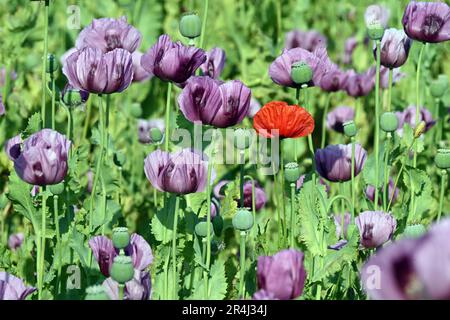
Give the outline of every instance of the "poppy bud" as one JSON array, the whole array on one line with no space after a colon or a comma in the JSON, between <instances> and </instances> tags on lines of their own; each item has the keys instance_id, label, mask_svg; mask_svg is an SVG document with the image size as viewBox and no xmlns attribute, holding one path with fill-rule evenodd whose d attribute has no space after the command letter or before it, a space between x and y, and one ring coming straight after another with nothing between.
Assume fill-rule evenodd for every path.
<instances>
[{"instance_id":1,"label":"poppy bud","mask_svg":"<svg viewBox=\"0 0 450 320\"><path fill-rule=\"evenodd\" d=\"M67 84L64 88L61 93L61 98L65 105L71 107L76 107L81 105L85 103L89 97L89 93L83 90L76 89L74 88L69 84Z\"/></svg>"},{"instance_id":2,"label":"poppy bud","mask_svg":"<svg viewBox=\"0 0 450 320\"><path fill-rule=\"evenodd\" d=\"M356 135L357 131L356 125L355 124L353 120L348 121L343 123L344 134L349 137L353 137Z\"/></svg>"},{"instance_id":3,"label":"poppy bud","mask_svg":"<svg viewBox=\"0 0 450 320\"><path fill-rule=\"evenodd\" d=\"M291 78L293 82L299 85L304 84L306 84L311 81L311 80L313 76L313 72L312 68L306 63L301 61L293 64L292 63L291 70Z\"/></svg>"},{"instance_id":4,"label":"poppy bud","mask_svg":"<svg viewBox=\"0 0 450 320\"><path fill-rule=\"evenodd\" d=\"M251 140L251 134L249 130L239 128L234 131L234 145L237 149L242 150L244 150L248 148L250 144Z\"/></svg>"},{"instance_id":5,"label":"poppy bud","mask_svg":"<svg viewBox=\"0 0 450 320\"><path fill-rule=\"evenodd\" d=\"M134 273L134 269L131 257L123 255L120 255L115 257L110 271L111 278L120 284L124 284L129 281L133 279Z\"/></svg>"},{"instance_id":6,"label":"poppy bud","mask_svg":"<svg viewBox=\"0 0 450 320\"><path fill-rule=\"evenodd\" d=\"M246 231L252 228L254 221L252 214L248 209L244 208L240 208L235 215L232 220L232 223L235 229L242 231Z\"/></svg>"},{"instance_id":7,"label":"poppy bud","mask_svg":"<svg viewBox=\"0 0 450 320\"><path fill-rule=\"evenodd\" d=\"M426 229L422 224L414 224L416 225L411 225L406 227L402 235L402 236L410 238L418 238L424 234L425 234L427 230Z\"/></svg>"},{"instance_id":8,"label":"poppy bud","mask_svg":"<svg viewBox=\"0 0 450 320\"><path fill-rule=\"evenodd\" d=\"M114 247L118 249L122 249L126 248L129 244L130 240L130 235L127 228L125 227L117 227L113 229L112 238L112 240Z\"/></svg>"},{"instance_id":9,"label":"poppy bud","mask_svg":"<svg viewBox=\"0 0 450 320\"><path fill-rule=\"evenodd\" d=\"M201 28L202 24L201 21L199 17L196 13L189 13L182 16L179 24L179 28L180 32L183 36L187 38L192 39L199 37L201 33Z\"/></svg>"},{"instance_id":10,"label":"poppy bud","mask_svg":"<svg viewBox=\"0 0 450 320\"><path fill-rule=\"evenodd\" d=\"M142 109L140 104L138 103L132 103L130 107L130 114L135 118L140 118L142 114Z\"/></svg>"},{"instance_id":11,"label":"poppy bud","mask_svg":"<svg viewBox=\"0 0 450 320\"><path fill-rule=\"evenodd\" d=\"M126 156L123 152L119 151L117 152L115 152L114 155L113 160L115 165L119 167L123 167L124 164L126 160Z\"/></svg>"},{"instance_id":12,"label":"poppy bud","mask_svg":"<svg viewBox=\"0 0 450 320\"><path fill-rule=\"evenodd\" d=\"M388 132L393 132L397 130L399 123L399 122L398 118L396 114L392 112L386 112L381 115L380 120L380 126L383 131Z\"/></svg>"},{"instance_id":13,"label":"poppy bud","mask_svg":"<svg viewBox=\"0 0 450 320\"><path fill-rule=\"evenodd\" d=\"M208 226L206 221L202 221L198 223L197 224L195 227L195 233L200 237L206 237L207 235L207 230ZM212 234L213 230L213 226L211 223L210 228L210 234Z\"/></svg>"},{"instance_id":14,"label":"poppy bud","mask_svg":"<svg viewBox=\"0 0 450 320\"><path fill-rule=\"evenodd\" d=\"M57 71L59 67L58 62L54 55L50 53L47 57L46 72L50 74L55 72Z\"/></svg>"},{"instance_id":15,"label":"poppy bud","mask_svg":"<svg viewBox=\"0 0 450 320\"><path fill-rule=\"evenodd\" d=\"M430 91L431 95L435 98L439 98L443 96L447 90L448 88L449 83L448 79L446 75L440 74L437 79L433 80L430 85Z\"/></svg>"},{"instance_id":16,"label":"poppy bud","mask_svg":"<svg viewBox=\"0 0 450 320\"><path fill-rule=\"evenodd\" d=\"M367 25L367 33L369 38L373 40L381 40L385 31L383 27L379 21L373 21Z\"/></svg>"},{"instance_id":17,"label":"poppy bud","mask_svg":"<svg viewBox=\"0 0 450 320\"><path fill-rule=\"evenodd\" d=\"M440 169L446 169L450 168L450 149L438 149L437 153L435 157L435 162L436 166Z\"/></svg>"},{"instance_id":18,"label":"poppy bud","mask_svg":"<svg viewBox=\"0 0 450 320\"><path fill-rule=\"evenodd\" d=\"M300 175L300 172L298 164L294 162L290 162L285 165L284 175L287 182L293 183L295 182L299 179Z\"/></svg>"},{"instance_id":19,"label":"poppy bud","mask_svg":"<svg viewBox=\"0 0 450 320\"><path fill-rule=\"evenodd\" d=\"M157 144L161 142L163 138L163 134L161 130L159 128L155 127L154 127L150 129L150 138L153 143Z\"/></svg>"},{"instance_id":20,"label":"poppy bud","mask_svg":"<svg viewBox=\"0 0 450 320\"><path fill-rule=\"evenodd\" d=\"M420 137L426 130L426 125L425 121L421 121L418 125L414 132L414 138L416 139Z\"/></svg>"},{"instance_id":21,"label":"poppy bud","mask_svg":"<svg viewBox=\"0 0 450 320\"><path fill-rule=\"evenodd\" d=\"M85 300L110 300L109 296L108 295L105 290L105 288L101 285L96 285L86 288L86 293Z\"/></svg>"},{"instance_id":22,"label":"poppy bud","mask_svg":"<svg viewBox=\"0 0 450 320\"><path fill-rule=\"evenodd\" d=\"M60 184L50 185L49 189L52 194L55 195L59 195L63 193L64 189L64 183L58 183Z\"/></svg>"}]
</instances>

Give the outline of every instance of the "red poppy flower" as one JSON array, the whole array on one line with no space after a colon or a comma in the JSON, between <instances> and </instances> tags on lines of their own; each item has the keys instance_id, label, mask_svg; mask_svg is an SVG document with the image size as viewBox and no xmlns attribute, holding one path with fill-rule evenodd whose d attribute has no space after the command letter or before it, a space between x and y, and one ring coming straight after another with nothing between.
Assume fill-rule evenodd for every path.
<instances>
[{"instance_id":1,"label":"red poppy flower","mask_svg":"<svg viewBox=\"0 0 450 320\"><path fill-rule=\"evenodd\" d=\"M295 138L307 136L313 132L314 128L314 119L305 109L296 105L289 105L285 102L279 101L272 101L263 106L254 116L253 127L262 137L271 138L278 136L281 138ZM278 130L278 134L274 133L273 130Z\"/></svg>"}]
</instances>

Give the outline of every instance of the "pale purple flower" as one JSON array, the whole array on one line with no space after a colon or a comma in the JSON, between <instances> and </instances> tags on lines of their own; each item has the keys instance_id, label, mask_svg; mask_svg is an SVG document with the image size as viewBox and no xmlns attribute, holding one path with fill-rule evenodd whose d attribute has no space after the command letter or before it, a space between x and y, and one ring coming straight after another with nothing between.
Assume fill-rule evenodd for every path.
<instances>
[{"instance_id":1,"label":"pale purple flower","mask_svg":"<svg viewBox=\"0 0 450 320\"><path fill-rule=\"evenodd\" d=\"M4 87L6 79L6 67L4 66L3 65L0 69L0 88ZM11 70L10 73L10 81L13 81L17 79L17 73L13 70Z\"/></svg>"},{"instance_id":2,"label":"pale purple flower","mask_svg":"<svg viewBox=\"0 0 450 320\"><path fill-rule=\"evenodd\" d=\"M399 125L398 127L400 131L406 123L412 128L415 128L416 120L416 106L412 105L400 112L396 112L399 121ZM418 122L424 121L426 125L425 132L429 130L436 122L432 117L431 112L427 109L423 107L420 107L419 112Z\"/></svg>"},{"instance_id":3,"label":"pale purple flower","mask_svg":"<svg viewBox=\"0 0 450 320\"><path fill-rule=\"evenodd\" d=\"M320 176L332 182L340 182L349 181L351 178L352 167L351 163L352 153L352 145L350 144L346 145L340 144L338 145L330 145L322 149L318 149L315 154L316 169ZM355 144L355 158L354 175L357 176L362 171L367 155L366 150L359 144Z\"/></svg>"},{"instance_id":4,"label":"pale purple flower","mask_svg":"<svg viewBox=\"0 0 450 320\"><path fill-rule=\"evenodd\" d=\"M0 271L0 300L24 300L31 294L37 290L33 287L27 287L22 280L4 271Z\"/></svg>"},{"instance_id":5,"label":"pale purple flower","mask_svg":"<svg viewBox=\"0 0 450 320\"><path fill-rule=\"evenodd\" d=\"M346 84L345 89L348 95L355 97L360 97L368 95L375 87L376 67L370 67L366 72L362 73L357 73L353 70L347 71L348 75Z\"/></svg>"},{"instance_id":6,"label":"pale purple flower","mask_svg":"<svg viewBox=\"0 0 450 320\"><path fill-rule=\"evenodd\" d=\"M68 50L60 57L60 62L62 66L63 64L64 66L65 62L70 55L78 51L77 48L73 47Z\"/></svg>"},{"instance_id":7,"label":"pale purple flower","mask_svg":"<svg viewBox=\"0 0 450 320\"><path fill-rule=\"evenodd\" d=\"M350 107L344 106L339 106L327 114L326 124L328 129L332 129L338 132L343 133L344 131L343 124L346 122L354 119L355 113L354 109Z\"/></svg>"},{"instance_id":8,"label":"pale purple flower","mask_svg":"<svg viewBox=\"0 0 450 320\"><path fill-rule=\"evenodd\" d=\"M395 193L393 189L394 187L394 183L392 179L389 179L387 201L389 203L392 197L392 203L396 203L395 202L398 196L399 191L400 191L398 187L395 188ZM366 188L365 193L366 197L373 202L375 197L375 187L372 185L368 185ZM385 189L384 184L379 194L381 195L378 200L380 205L382 204L383 194L385 191Z\"/></svg>"},{"instance_id":9,"label":"pale purple flower","mask_svg":"<svg viewBox=\"0 0 450 320\"><path fill-rule=\"evenodd\" d=\"M376 22L380 23L383 28L387 28L388 22L390 15L390 11L385 7L381 5L375 4L367 7L364 15L364 19L367 26L371 24Z\"/></svg>"},{"instance_id":10,"label":"pale purple flower","mask_svg":"<svg viewBox=\"0 0 450 320\"><path fill-rule=\"evenodd\" d=\"M140 32L134 27L127 23L127 18L124 16L118 19L106 18L94 19L91 24L84 28L80 33L76 42L76 49L81 50L87 47L99 49L105 53L120 48L132 53L140 46L142 36Z\"/></svg>"},{"instance_id":11,"label":"pale purple flower","mask_svg":"<svg viewBox=\"0 0 450 320\"><path fill-rule=\"evenodd\" d=\"M304 173L303 176L302 174L298 180L297 179L296 185L296 189L299 190L300 190L303 185L304 181L304 180L306 176ZM325 190L328 194L330 191L330 187L323 178L319 178L319 184L325 186Z\"/></svg>"},{"instance_id":12,"label":"pale purple flower","mask_svg":"<svg viewBox=\"0 0 450 320\"><path fill-rule=\"evenodd\" d=\"M396 229L396 220L391 214L380 211L366 211L361 213L356 217L355 222L358 228L360 235L360 241L361 245L365 248L376 248L382 245L391 239L393 234Z\"/></svg>"},{"instance_id":13,"label":"pale purple flower","mask_svg":"<svg viewBox=\"0 0 450 320\"><path fill-rule=\"evenodd\" d=\"M261 109L261 105L259 101L256 98L252 97L250 101L250 105L248 115L248 117L253 118L257 112Z\"/></svg>"},{"instance_id":14,"label":"pale purple flower","mask_svg":"<svg viewBox=\"0 0 450 320\"><path fill-rule=\"evenodd\" d=\"M131 53L123 49L117 49L104 53L100 49L87 47L79 51L76 51L67 58L63 67L63 72L68 79L70 84L75 88L84 90L91 93L103 94L107 94L124 91L130 84L133 78L133 65Z\"/></svg>"},{"instance_id":15,"label":"pale purple flower","mask_svg":"<svg viewBox=\"0 0 450 320\"><path fill-rule=\"evenodd\" d=\"M407 60L412 41L405 33L403 30L399 30L394 28L390 28L385 31L381 41L380 49L380 59L381 65L387 68L392 69L397 68L403 65ZM374 42L374 47L373 51L376 60L376 45Z\"/></svg>"},{"instance_id":16,"label":"pale purple flower","mask_svg":"<svg viewBox=\"0 0 450 320\"><path fill-rule=\"evenodd\" d=\"M206 61L199 67L202 71L203 75L205 75L215 79L219 78L223 70L225 64L226 58L226 54L224 50L220 48L216 47L207 52L206 53Z\"/></svg>"},{"instance_id":17,"label":"pale purple flower","mask_svg":"<svg viewBox=\"0 0 450 320\"><path fill-rule=\"evenodd\" d=\"M160 130L162 134L163 133L165 132L165 124L163 119L153 119L149 120L141 119L138 120L138 139L140 143L146 144L153 143L152 138L151 140L150 132L152 128L156 128Z\"/></svg>"},{"instance_id":18,"label":"pale purple flower","mask_svg":"<svg viewBox=\"0 0 450 320\"><path fill-rule=\"evenodd\" d=\"M6 141L4 148L5 152L10 160L13 161L20 156L21 150L22 139L20 134Z\"/></svg>"},{"instance_id":19,"label":"pale purple flower","mask_svg":"<svg viewBox=\"0 0 450 320\"><path fill-rule=\"evenodd\" d=\"M340 69L336 66L335 67L331 67L327 69L327 70L323 75L320 81L320 85L321 89L327 92L335 92L341 90L345 90L350 73L345 71L345 72Z\"/></svg>"},{"instance_id":20,"label":"pale purple flower","mask_svg":"<svg viewBox=\"0 0 450 320\"><path fill-rule=\"evenodd\" d=\"M5 107L3 103L3 98L1 94L0 95L0 116L3 116L5 113Z\"/></svg>"},{"instance_id":21,"label":"pale purple flower","mask_svg":"<svg viewBox=\"0 0 450 320\"><path fill-rule=\"evenodd\" d=\"M19 154L14 160L14 167L16 172L21 179L30 184L40 186L57 184L64 180L68 170L68 153L71 143L65 136L51 129L43 129L25 140ZM10 148L9 155L17 155L16 151L12 152Z\"/></svg>"},{"instance_id":22,"label":"pale purple flower","mask_svg":"<svg viewBox=\"0 0 450 320\"><path fill-rule=\"evenodd\" d=\"M193 123L200 122L204 125L209 125L220 128L226 128L237 124L241 122L249 112L251 92L242 82L236 80L220 83L209 77L203 76L201 77L193 77L189 80L178 98L178 102L181 111L186 118Z\"/></svg>"},{"instance_id":23,"label":"pale purple flower","mask_svg":"<svg viewBox=\"0 0 450 320\"><path fill-rule=\"evenodd\" d=\"M280 300L276 298L275 295L268 291L263 289L259 290L260 291L255 292L252 298L252 300Z\"/></svg>"},{"instance_id":24,"label":"pale purple flower","mask_svg":"<svg viewBox=\"0 0 450 320\"><path fill-rule=\"evenodd\" d=\"M141 59L143 55L143 53L138 51L136 51L132 53L133 70L134 70L133 75L133 82L143 82L152 78L153 75L145 70L141 65Z\"/></svg>"},{"instance_id":25,"label":"pale purple flower","mask_svg":"<svg viewBox=\"0 0 450 320\"><path fill-rule=\"evenodd\" d=\"M135 270L135 274L133 279L125 283L124 294L124 300L148 300L151 296L151 289L152 291L150 273L142 271ZM111 300L119 300L119 284L110 277L101 284L105 287L106 292Z\"/></svg>"},{"instance_id":26,"label":"pale purple flower","mask_svg":"<svg viewBox=\"0 0 450 320\"><path fill-rule=\"evenodd\" d=\"M265 205L267 201L267 197L265 192L263 188L261 187L255 182L255 210L258 211L265 206ZM252 203L252 181L248 181L244 183L244 207L252 209L253 208Z\"/></svg>"},{"instance_id":27,"label":"pale purple flower","mask_svg":"<svg viewBox=\"0 0 450 320\"><path fill-rule=\"evenodd\" d=\"M346 212L344 213L344 217L343 219L342 214L335 214L334 217L334 221L336 228L336 237L339 238L346 238L347 236L347 232L349 224L350 226L351 221L351 217L350 213ZM344 219L344 225L342 229L342 222Z\"/></svg>"},{"instance_id":28,"label":"pale purple flower","mask_svg":"<svg viewBox=\"0 0 450 320\"><path fill-rule=\"evenodd\" d=\"M386 90L389 86L389 69L381 65L380 70L380 87ZM399 82L402 78L406 77L406 74L400 71L400 68L394 68L393 71L392 80L392 84L394 85Z\"/></svg>"},{"instance_id":29,"label":"pale purple flower","mask_svg":"<svg viewBox=\"0 0 450 320\"><path fill-rule=\"evenodd\" d=\"M24 240L24 234L20 232L19 233L11 234L8 239L8 246L10 249L14 251L21 247L22 244Z\"/></svg>"},{"instance_id":30,"label":"pale purple flower","mask_svg":"<svg viewBox=\"0 0 450 320\"><path fill-rule=\"evenodd\" d=\"M313 30L307 31L303 31L296 29L286 33L285 42L285 49L301 48L312 52L316 49L321 46L326 46L327 40L322 34L317 31Z\"/></svg>"},{"instance_id":31,"label":"pale purple flower","mask_svg":"<svg viewBox=\"0 0 450 320\"><path fill-rule=\"evenodd\" d=\"M344 50L344 52L342 58L342 62L345 64L350 64L352 63L353 53L356 48L358 44L358 42L355 36L353 36L349 38L345 41Z\"/></svg>"}]
</instances>

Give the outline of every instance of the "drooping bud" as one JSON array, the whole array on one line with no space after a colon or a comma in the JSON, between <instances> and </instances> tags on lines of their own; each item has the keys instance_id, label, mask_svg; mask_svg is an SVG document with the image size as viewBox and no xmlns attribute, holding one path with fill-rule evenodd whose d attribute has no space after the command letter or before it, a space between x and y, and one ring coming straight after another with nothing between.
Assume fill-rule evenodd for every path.
<instances>
[{"instance_id":1,"label":"drooping bud","mask_svg":"<svg viewBox=\"0 0 450 320\"><path fill-rule=\"evenodd\" d=\"M183 36L187 38L192 39L199 37L201 34L201 29L202 25L201 21L199 17L196 13L187 13L182 16L180 20L179 27L180 32Z\"/></svg>"},{"instance_id":2,"label":"drooping bud","mask_svg":"<svg viewBox=\"0 0 450 320\"><path fill-rule=\"evenodd\" d=\"M195 233L200 237L207 237L207 233L208 223L205 221L200 221L202 222L197 223L195 227ZM212 223L210 223L210 232L211 236L213 232L214 231Z\"/></svg>"},{"instance_id":3,"label":"drooping bud","mask_svg":"<svg viewBox=\"0 0 450 320\"><path fill-rule=\"evenodd\" d=\"M343 123L344 134L348 137L353 137L356 135L357 131L356 125L355 124L353 120L351 120Z\"/></svg>"},{"instance_id":4,"label":"drooping bud","mask_svg":"<svg viewBox=\"0 0 450 320\"><path fill-rule=\"evenodd\" d=\"M438 149L437 153L434 160L436 165L439 169L449 169L450 167L450 149Z\"/></svg>"},{"instance_id":5,"label":"drooping bud","mask_svg":"<svg viewBox=\"0 0 450 320\"><path fill-rule=\"evenodd\" d=\"M251 141L251 134L250 130L239 128L235 130L234 131L234 146L239 150L243 150L247 149L250 145Z\"/></svg>"},{"instance_id":6,"label":"drooping bud","mask_svg":"<svg viewBox=\"0 0 450 320\"><path fill-rule=\"evenodd\" d=\"M242 231L246 231L252 228L254 223L254 220L252 214L248 209L244 208L240 208L235 215L232 220L232 223L235 229Z\"/></svg>"},{"instance_id":7,"label":"drooping bud","mask_svg":"<svg viewBox=\"0 0 450 320\"><path fill-rule=\"evenodd\" d=\"M291 78L293 82L299 85L306 84L310 82L313 76L313 72L312 68L305 62L302 61L292 64L291 69Z\"/></svg>"},{"instance_id":8,"label":"drooping bud","mask_svg":"<svg viewBox=\"0 0 450 320\"><path fill-rule=\"evenodd\" d=\"M124 227L117 227L113 229L112 237L112 241L115 248L119 249L123 249L125 248L129 245L130 241L130 235L128 231L128 228Z\"/></svg>"},{"instance_id":9,"label":"drooping bud","mask_svg":"<svg viewBox=\"0 0 450 320\"><path fill-rule=\"evenodd\" d=\"M46 70L46 72L50 74L55 72L57 71L59 67L58 62L54 55L50 53L49 53L47 57Z\"/></svg>"},{"instance_id":10,"label":"drooping bud","mask_svg":"<svg viewBox=\"0 0 450 320\"><path fill-rule=\"evenodd\" d=\"M298 164L294 162L290 162L285 165L284 175L287 182L293 183L297 181L299 179L300 175L300 170Z\"/></svg>"},{"instance_id":11,"label":"drooping bud","mask_svg":"<svg viewBox=\"0 0 450 320\"><path fill-rule=\"evenodd\" d=\"M134 273L134 269L131 257L123 255L120 255L115 257L110 271L111 278L120 284L124 284L129 281L133 279Z\"/></svg>"},{"instance_id":12,"label":"drooping bud","mask_svg":"<svg viewBox=\"0 0 450 320\"><path fill-rule=\"evenodd\" d=\"M380 120L380 126L383 131L388 132L393 132L397 130L398 128L399 122L398 118L396 114L392 112L386 112L381 115Z\"/></svg>"},{"instance_id":13,"label":"drooping bud","mask_svg":"<svg viewBox=\"0 0 450 320\"><path fill-rule=\"evenodd\" d=\"M373 40L381 40L383 36L385 30L379 21L375 20L376 21L373 21L367 25L367 33L369 38Z\"/></svg>"},{"instance_id":14,"label":"drooping bud","mask_svg":"<svg viewBox=\"0 0 450 320\"><path fill-rule=\"evenodd\" d=\"M449 81L447 76L443 74L440 74L437 79L433 80L430 85L430 91L431 95L435 98L439 98L443 96L447 90L449 85Z\"/></svg>"},{"instance_id":15,"label":"drooping bud","mask_svg":"<svg viewBox=\"0 0 450 320\"><path fill-rule=\"evenodd\" d=\"M424 133L426 129L426 125L425 121L421 121L416 128L414 132L414 138L416 139L418 138Z\"/></svg>"},{"instance_id":16,"label":"drooping bud","mask_svg":"<svg viewBox=\"0 0 450 320\"><path fill-rule=\"evenodd\" d=\"M105 289L105 287L101 285L96 285L86 288L86 293L85 300L110 300L110 298L106 292Z\"/></svg>"}]
</instances>

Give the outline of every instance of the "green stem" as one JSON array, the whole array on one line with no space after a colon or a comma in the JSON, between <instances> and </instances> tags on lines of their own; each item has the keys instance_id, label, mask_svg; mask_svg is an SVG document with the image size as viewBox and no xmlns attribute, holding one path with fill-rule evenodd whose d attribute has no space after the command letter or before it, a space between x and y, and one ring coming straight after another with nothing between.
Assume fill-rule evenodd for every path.
<instances>
[{"instance_id":1,"label":"green stem","mask_svg":"<svg viewBox=\"0 0 450 320\"><path fill-rule=\"evenodd\" d=\"M416 75L416 106L415 123L415 127L416 129L419 123L420 105L420 78L421 64L424 50L426 46L425 44L422 44L421 47L418 60ZM416 168L417 164L417 143L414 149L413 167Z\"/></svg>"},{"instance_id":2,"label":"green stem","mask_svg":"<svg viewBox=\"0 0 450 320\"><path fill-rule=\"evenodd\" d=\"M295 243L294 240L295 220L295 213L294 215L295 209L295 197L296 183L292 183L290 184L291 192L291 203L290 222L290 248L294 248Z\"/></svg>"},{"instance_id":3,"label":"green stem","mask_svg":"<svg viewBox=\"0 0 450 320\"><path fill-rule=\"evenodd\" d=\"M304 94L304 103L306 110L312 114L312 112L309 107L308 102L309 102L308 99L307 85L302 85L302 87ZM312 140L312 136L313 135L309 134L307 140L308 138L308 145L311 153L314 158L314 149Z\"/></svg>"},{"instance_id":4,"label":"green stem","mask_svg":"<svg viewBox=\"0 0 450 320\"><path fill-rule=\"evenodd\" d=\"M442 139L442 135L444 118L443 116L441 119L440 114L440 100L441 99L437 98L435 100L435 119L437 119L436 133L436 137L435 141L439 143Z\"/></svg>"},{"instance_id":5,"label":"green stem","mask_svg":"<svg viewBox=\"0 0 450 320\"><path fill-rule=\"evenodd\" d=\"M206 268L204 272L205 290L205 301L209 296L209 272L211 260L211 183L211 179L213 163L213 159L215 152L214 148L215 148L214 144L210 147L212 148L210 157L208 161L207 182L206 195L207 193L207 237L206 235L207 241ZM214 142L215 131L213 134L213 140Z\"/></svg>"},{"instance_id":6,"label":"green stem","mask_svg":"<svg viewBox=\"0 0 450 320\"><path fill-rule=\"evenodd\" d=\"M60 281L62 266L61 238L60 233L59 221L58 204L58 195L54 195L53 197L54 203L54 219L56 235L56 251L58 254L58 264L56 280L56 285L55 290L56 294L59 294L60 290Z\"/></svg>"},{"instance_id":7,"label":"green stem","mask_svg":"<svg viewBox=\"0 0 450 320\"><path fill-rule=\"evenodd\" d=\"M241 299L245 299L245 293L244 289L245 285L245 263L246 257L245 248L246 232L241 230L240 235L240 253L239 251L240 257L240 279L239 292L239 296Z\"/></svg>"},{"instance_id":8,"label":"green stem","mask_svg":"<svg viewBox=\"0 0 450 320\"><path fill-rule=\"evenodd\" d=\"M326 124L327 116L331 98L331 94L328 94L326 100L325 106L322 118L322 129L321 142L321 146L322 150L325 146L326 138Z\"/></svg>"},{"instance_id":9,"label":"green stem","mask_svg":"<svg viewBox=\"0 0 450 320\"><path fill-rule=\"evenodd\" d=\"M208 13L208 9L209 3L208 5L208 0L204 0L204 8L202 24L201 33L200 37L199 48L203 48L204 43L204 39L205 35L207 18Z\"/></svg>"},{"instance_id":10,"label":"green stem","mask_svg":"<svg viewBox=\"0 0 450 320\"><path fill-rule=\"evenodd\" d=\"M282 245L282 235L283 237L282 229L281 218L279 201L278 194L278 186L277 188L278 182L278 169L275 173L276 168L272 159L274 173L273 180L273 184L274 192L273 197L275 208L277 215L277 219L278 233L277 231L278 239L278 248L281 249Z\"/></svg>"},{"instance_id":11,"label":"green stem","mask_svg":"<svg viewBox=\"0 0 450 320\"><path fill-rule=\"evenodd\" d=\"M391 106L391 96L392 92L393 76L393 69L389 69L389 76L388 91L388 95L386 111L389 112L390 112Z\"/></svg>"},{"instance_id":12,"label":"green stem","mask_svg":"<svg viewBox=\"0 0 450 320\"><path fill-rule=\"evenodd\" d=\"M7 107L7 100L10 89L10 79L11 67L9 61L6 65L5 69L5 73L3 91L2 98L4 106Z\"/></svg>"},{"instance_id":13,"label":"green stem","mask_svg":"<svg viewBox=\"0 0 450 320\"><path fill-rule=\"evenodd\" d=\"M119 300L124 300L124 291L125 285L123 284L119 284Z\"/></svg>"},{"instance_id":14,"label":"green stem","mask_svg":"<svg viewBox=\"0 0 450 320\"><path fill-rule=\"evenodd\" d=\"M285 183L284 170L284 159L283 144L283 140L281 140L280 143L280 187L281 191L280 192L281 202L283 217L284 224L283 225L283 244L286 245L287 243L287 219L286 215L285 196L285 188L284 181Z\"/></svg>"},{"instance_id":15,"label":"green stem","mask_svg":"<svg viewBox=\"0 0 450 320\"><path fill-rule=\"evenodd\" d=\"M178 299L178 292L177 271L177 262L176 258L177 248L176 244L177 238L177 231L179 203L180 200L178 195L177 197L176 195L174 214L173 228L172 237L172 270L173 292L173 299Z\"/></svg>"},{"instance_id":16,"label":"green stem","mask_svg":"<svg viewBox=\"0 0 450 320\"><path fill-rule=\"evenodd\" d=\"M239 155L240 153L240 161L241 159L240 168L240 207L243 208L244 206L244 184L245 166L245 152L244 150L240 150Z\"/></svg>"},{"instance_id":17,"label":"green stem","mask_svg":"<svg viewBox=\"0 0 450 320\"><path fill-rule=\"evenodd\" d=\"M352 202L351 220L352 222L355 214L356 190L355 185L355 136L351 137L352 150L351 163L351 188L352 198L351 196Z\"/></svg>"},{"instance_id":18,"label":"green stem","mask_svg":"<svg viewBox=\"0 0 450 320\"><path fill-rule=\"evenodd\" d=\"M171 99L172 83L168 81L167 90L166 108L165 113L165 138L164 136L165 142L165 151L169 151L170 132L169 128L170 124L170 115L171 107L170 109Z\"/></svg>"},{"instance_id":19,"label":"green stem","mask_svg":"<svg viewBox=\"0 0 450 320\"><path fill-rule=\"evenodd\" d=\"M389 184L388 163L390 148L391 137L391 133L388 132L387 135L384 163L384 174L383 193L383 208L386 212L387 206L387 201L389 189Z\"/></svg>"},{"instance_id":20,"label":"green stem","mask_svg":"<svg viewBox=\"0 0 450 320\"><path fill-rule=\"evenodd\" d=\"M50 74L52 90L51 105L51 121L52 129L55 130L56 122L55 116L56 114L56 103L55 99L56 95L55 88L55 80L54 73L52 73Z\"/></svg>"},{"instance_id":21,"label":"green stem","mask_svg":"<svg viewBox=\"0 0 450 320\"><path fill-rule=\"evenodd\" d=\"M375 188L374 205L376 211L378 207L379 187L379 143L380 121L380 88L380 40L376 40L376 74L375 97L375 134L374 139L375 139L374 143L375 161Z\"/></svg>"},{"instance_id":22,"label":"green stem","mask_svg":"<svg viewBox=\"0 0 450 320\"><path fill-rule=\"evenodd\" d=\"M42 205L41 228L41 249L39 265L39 291L38 295L40 300L42 299L44 276L45 249L46 237L46 205L47 199L46 186L42 187Z\"/></svg>"},{"instance_id":23,"label":"green stem","mask_svg":"<svg viewBox=\"0 0 450 320\"><path fill-rule=\"evenodd\" d=\"M89 126L92 110L92 98L89 98L87 102L87 111L84 125L83 132L82 140L86 140L87 138L87 133Z\"/></svg>"},{"instance_id":24,"label":"green stem","mask_svg":"<svg viewBox=\"0 0 450 320\"><path fill-rule=\"evenodd\" d=\"M46 92L47 88L46 77L46 65L48 53L48 31L49 9L49 0L45 0L45 6L44 29L44 48L42 64L42 100L41 111L42 127L45 128L46 126Z\"/></svg>"},{"instance_id":25,"label":"green stem","mask_svg":"<svg viewBox=\"0 0 450 320\"><path fill-rule=\"evenodd\" d=\"M439 204L439 208L437 220L439 223L443 209L443 201L445 189L447 173L447 170L443 169L441 173L441 182L440 193Z\"/></svg>"}]
</instances>

